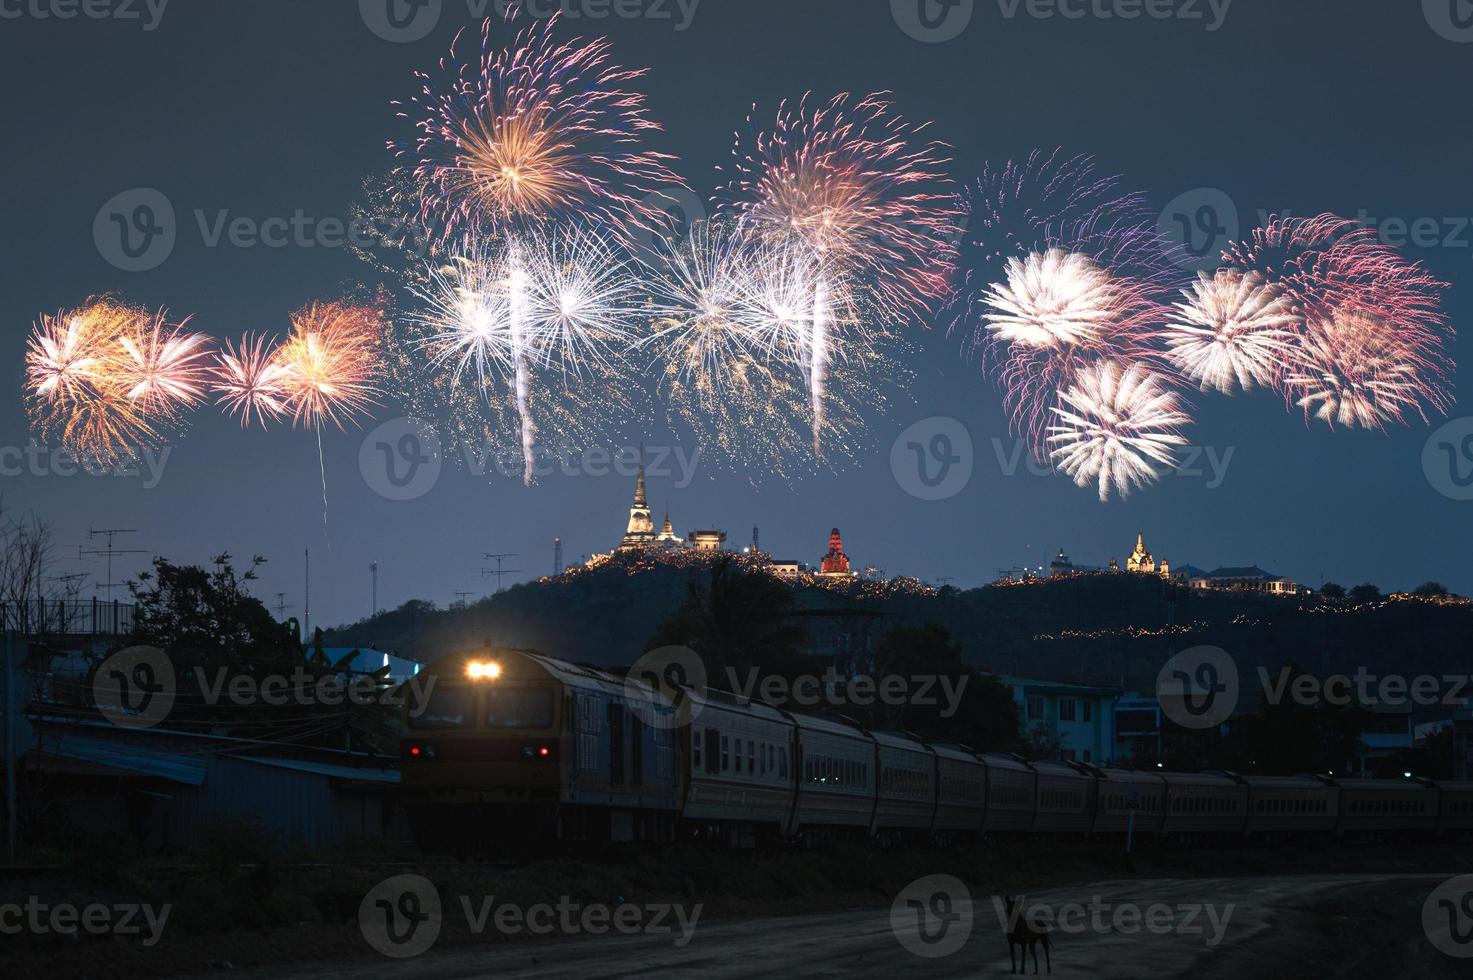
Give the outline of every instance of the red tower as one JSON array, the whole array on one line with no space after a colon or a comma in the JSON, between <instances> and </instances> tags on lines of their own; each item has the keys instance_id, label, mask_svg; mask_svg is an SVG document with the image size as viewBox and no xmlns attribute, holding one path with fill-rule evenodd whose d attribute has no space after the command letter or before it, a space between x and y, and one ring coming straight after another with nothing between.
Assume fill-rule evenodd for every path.
<instances>
[{"instance_id":1,"label":"red tower","mask_svg":"<svg viewBox=\"0 0 1473 980\"><path fill-rule=\"evenodd\" d=\"M821 566L821 574L847 574L849 570L849 561L843 550L842 540L838 527L831 530L829 541L829 548L822 561Z\"/></svg>"}]
</instances>

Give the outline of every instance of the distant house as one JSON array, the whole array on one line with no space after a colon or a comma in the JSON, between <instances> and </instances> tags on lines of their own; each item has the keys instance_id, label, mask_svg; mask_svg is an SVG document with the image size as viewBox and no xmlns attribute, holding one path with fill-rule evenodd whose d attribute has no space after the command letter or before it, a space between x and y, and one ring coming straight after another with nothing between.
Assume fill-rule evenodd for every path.
<instances>
[{"instance_id":1,"label":"distant house","mask_svg":"<svg viewBox=\"0 0 1473 980\"><path fill-rule=\"evenodd\" d=\"M999 680L1010 689L1019 708L1020 723L1024 734L1059 743L1062 759L1103 764L1115 759L1114 706L1124 693L1120 689L1079 685L999 675Z\"/></svg>"},{"instance_id":2,"label":"distant house","mask_svg":"<svg viewBox=\"0 0 1473 980\"><path fill-rule=\"evenodd\" d=\"M1124 694L1113 705L1113 713L1115 757L1119 759L1151 760L1160 758L1161 746L1162 712L1158 699L1154 696L1141 694Z\"/></svg>"},{"instance_id":3,"label":"distant house","mask_svg":"<svg viewBox=\"0 0 1473 980\"><path fill-rule=\"evenodd\" d=\"M1393 757L1412 748L1415 742L1411 702L1398 704L1378 703L1371 707L1371 714L1361 735L1361 742L1364 748L1357 761L1362 775L1377 761Z\"/></svg>"},{"instance_id":4,"label":"distant house","mask_svg":"<svg viewBox=\"0 0 1473 980\"><path fill-rule=\"evenodd\" d=\"M1203 573L1188 579L1188 583L1192 588L1230 590L1248 590L1283 595L1297 594L1298 585L1290 579L1265 570L1255 565L1242 567L1220 567L1211 572Z\"/></svg>"}]
</instances>

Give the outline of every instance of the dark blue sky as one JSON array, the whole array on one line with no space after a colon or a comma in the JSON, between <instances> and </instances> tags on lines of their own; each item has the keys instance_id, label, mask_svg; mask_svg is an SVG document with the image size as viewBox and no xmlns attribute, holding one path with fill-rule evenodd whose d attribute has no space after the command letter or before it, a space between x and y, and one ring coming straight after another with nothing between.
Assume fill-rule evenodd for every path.
<instances>
[{"instance_id":1,"label":"dark blue sky","mask_svg":"<svg viewBox=\"0 0 1473 980\"><path fill-rule=\"evenodd\" d=\"M956 39L927 44L906 34L888 0L701 0L686 30L674 0L633 5L673 16L565 22L564 32L610 33L623 63L647 67L652 113L697 190L710 191L749 106L802 94L889 89L908 116L935 119L934 135L954 144L958 177L1040 145L1093 153L1162 206L1194 188L1220 189L1250 226L1260 210L1433 219L1449 242L1406 250L1452 284L1448 309L1459 326L1473 310L1473 201L1466 172L1473 142L1473 43L1456 43L1455 1L1233 0L1220 22L1205 0L1158 7L1204 18L1030 17L1028 5L978 0ZM412 92L411 71L440 57L457 27L473 21L466 0L444 0L438 20L422 40L396 44L374 34L353 0L170 1L156 23L144 3L127 5L143 19L39 18L65 2L2 0L0 37L5 143L0 355L15 367L0 410L0 446L25 446L27 431L18 381L25 335L36 316L109 289L142 303L195 312L197 327L218 336L285 327L287 312L369 274L344 248L207 245L194 217L343 219L364 177L387 168L384 139L399 131L388 101ZM1199 470L1105 505L1062 478L1006 473L1013 449L994 388L958 358L956 344L937 329L920 335L913 400L872 421L875 448L841 474L755 484L704 465L682 490L673 475L650 479L652 504L670 508L678 530L720 525L741 543L759 523L764 546L781 556L817 561L835 524L858 563L973 586L1014 564L1043 562L1061 544L1083 563L1125 556L1140 528L1158 557L1205 566L1255 563L1315 585L1324 576L1406 589L1429 577L1473 593L1473 504L1440 494L1422 467L1430 426L1374 434L1310 428L1272 397L1201 398L1191 439L1204 448ZM622 530L632 482L624 476L550 476L532 489L447 468L431 491L407 503L380 497L359 472L360 431L324 435L332 504L332 546L323 539L314 440L305 432L240 433L235 423L207 410L169 457L160 481L21 473L0 478L7 505L49 518L69 555L91 526L139 528L126 545L190 562L223 550L271 559L257 591L271 603L279 590L301 614L303 547L313 549L313 621L328 625L368 612L370 559L380 561L380 605L483 591L481 551L514 552L528 574L551 570L553 536L562 535L568 559L612 546ZM975 445L971 482L946 501L910 496L891 471L890 445L906 426L934 415L958 419ZM139 187L159 189L176 211L176 241L166 260L146 272L115 269L94 244L94 217L112 196ZM1455 387L1464 407L1471 396L1461 371ZM1466 331L1452 354L1471 360ZM1098 0L1068 9L1120 9ZM1232 451L1219 483L1212 466ZM62 571L102 571L70 560Z\"/></svg>"}]
</instances>

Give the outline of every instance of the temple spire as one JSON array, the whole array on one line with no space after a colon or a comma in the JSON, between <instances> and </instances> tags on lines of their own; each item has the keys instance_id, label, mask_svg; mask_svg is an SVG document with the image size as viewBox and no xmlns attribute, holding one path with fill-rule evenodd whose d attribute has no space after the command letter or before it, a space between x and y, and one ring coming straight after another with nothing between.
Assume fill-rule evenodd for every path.
<instances>
[{"instance_id":1,"label":"temple spire","mask_svg":"<svg viewBox=\"0 0 1473 980\"><path fill-rule=\"evenodd\" d=\"M633 507L641 509L648 509L644 464L644 453L642 442L640 448L636 487L634 496Z\"/></svg>"}]
</instances>

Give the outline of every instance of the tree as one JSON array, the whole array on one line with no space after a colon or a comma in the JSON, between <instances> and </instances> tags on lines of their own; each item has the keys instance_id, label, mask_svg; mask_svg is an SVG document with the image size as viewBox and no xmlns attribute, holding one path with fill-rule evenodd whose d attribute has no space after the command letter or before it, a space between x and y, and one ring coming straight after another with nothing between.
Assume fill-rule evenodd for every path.
<instances>
[{"instance_id":1,"label":"tree","mask_svg":"<svg viewBox=\"0 0 1473 980\"><path fill-rule=\"evenodd\" d=\"M1346 591L1343 586L1333 582L1326 582L1321 586L1320 593L1323 597L1333 599L1343 599L1346 595Z\"/></svg>"},{"instance_id":2,"label":"tree","mask_svg":"<svg viewBox=\"0 0 1473 980\"><path fill-rule=\"evenodd\" d=\"M881 684L889 676L905 678L907 697L903 705L889 705L877 698L861 716L869 726L909 731L931 740L962 743L977 751L1014 751L1021 747L1018 712L1011 691L994 676L977 671L963 662L961 645L953 641L945 628L933 622L922 627L892 630L882 635L875 658Z\"/></svg>"},{"instance_id":3,"label":"tree","mask_svg":"<svg viewBox=\"0 0 1473 980\"><path fill-rule=\"evenodd\" d=\"M765 572L743 569L727 557L714 563L704 584L699 579L688 584L686 597L680 607L656 629L645 649L677 645L690 647L700 655L711 683L718 687L717 679L731 669L739 675L755 669L763 675L775 675L790 679L815 670L814 662L804 649L805 631L792 617L792 593L789 587Z\"/></svg>"},{"instance_id":4,"label":"tree","mask_svg":"<svg viewBox=\"0 0 1473 980\"><path fill-rule=\"evenodd\" d=\"M1447 597L1450 593L1446 587L1438 582L1429 580L1416 587L1411 594L1422 597Z\"/></svg>"},{"instance_id":5,"label":"tree","mask_svg":"<svg viewBox=\"0 0 1473 980\"><path fill-rule=\"evenodd\" d=\"M1369 583L1363 583L1349 590L1348 597L1353 603L1363 604L1381 601L1383 596L1380 590L1376 585Z\"/></svg>"},{"instance_id":6,"label":"tree","mask_svg":"<svg viewBox=\"0 0 1473 980\"><path fill-rule=\"evenodd\" d=\"M1257 712L1235 720L1222 747L1225 768L1266 775L1291 775L1308 772L1341 772L1360 750L1360 737L1370 717L1369 710L1357 704L1336 705L1322 699L1307 704L1290 694L1305 671L1296 665L1291 665L1284 689L1287 694L1276 703L1268 701Z\"/></svg>"},{"instance_id":7,"label":"tree","mask_svg":"<svg viewBox=\"0 0 1473 980\"><path fill-rule=\"evenodd\" d=\"M257 555L246 572L238 575L227 552L212 559L212 570L156 558L151 571L144 572L129 586L136 603L133 628L123 644L157 647L173 664L178 693L168 720L170 727L200 727L236 736L270 739L290 734L292 740L349 748L369 746L385 752L393 748L397 711L380 703L360 705L334 692L331 704L317 682L337 676L346 683L354 680L349 664L359 651L354 650L332 663L324 652L319 629L307 650L299 640L295 621L277 622L259 599L249 594L246 587L265 560ZM367 674L368 682L358 681L366 700L389 687L388 667ZM231 695L233 683L248 678L245 701ZM269 677L276 686L270 699L255 694Z\"/></svg>"}]
</instances>

